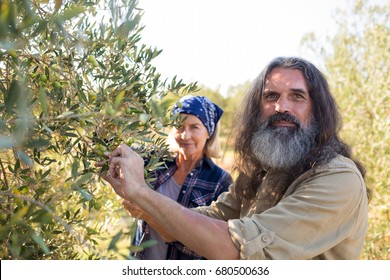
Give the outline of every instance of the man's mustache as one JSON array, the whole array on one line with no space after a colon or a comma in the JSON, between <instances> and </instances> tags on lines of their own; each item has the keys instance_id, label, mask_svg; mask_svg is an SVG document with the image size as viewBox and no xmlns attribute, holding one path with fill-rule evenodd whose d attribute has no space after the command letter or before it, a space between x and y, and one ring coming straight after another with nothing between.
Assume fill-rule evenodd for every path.
<instances>
[{"instance_id":1,"label":"man's mustache","mask_svg":"<svg viewBox=\"0 0 390 280\"><path fill-rule=\"evenodd\" d=\"M296 124L297 128L299 128L301 127L301 123L297 117L296 119L296 117L286 113L278 113L267 118L266 123L266 127L268 127L272 126L275 122L282 121L292 122L292 123Z\"/></svg>"}]
</instances>

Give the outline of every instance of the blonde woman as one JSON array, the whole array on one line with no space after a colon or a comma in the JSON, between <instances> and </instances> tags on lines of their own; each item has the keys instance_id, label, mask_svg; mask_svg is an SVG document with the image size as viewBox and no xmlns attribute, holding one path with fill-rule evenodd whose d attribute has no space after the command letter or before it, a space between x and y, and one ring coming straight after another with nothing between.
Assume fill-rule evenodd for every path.
<instances>
[{"instance_id":1,"label":"blonde woman","mask_svg":"<svg viewBox=\"0 0 390 280\"><path fill-rule=\"evenodd\" d=\"M155 175L156 180L151 183L157 192L169 197L184 206L190 208L209 205L223 192L227 191L232 179L228 172L216 165L211 159L219 157L220 146L219 141L219 126L218 122L223 112L221 108L212 102L207 97L199 96L184 96L173 107L172 112L180 118L178 127L174 127L169 134L168 140L172 153L172 160L166 162L167 168L156 170ZM140 259L177 259L202 259L202 257L189 250L179 242L167 243L162 236L145 221L139 220L134 243L139 245L148 240L156 240L156 244L142 251L134 253L133 257ZM138 215L133 210L133 216ZM129 210L132 208L124 206Z\"/></svg>"}]
</instances>

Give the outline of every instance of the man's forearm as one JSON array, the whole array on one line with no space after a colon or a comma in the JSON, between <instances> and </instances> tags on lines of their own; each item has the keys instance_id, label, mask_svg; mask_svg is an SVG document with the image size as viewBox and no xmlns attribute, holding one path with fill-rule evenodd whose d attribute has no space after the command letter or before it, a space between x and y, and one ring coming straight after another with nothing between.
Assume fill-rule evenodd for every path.
<instances>
[{"instance_id":1,"label":"man's forearm","mask_svg":"<svg viewBox=\"0 0 390 280\"><path fill-rule=\"evenodd\" d=\"M164 226L165 231L167 232L191 250L208 259L239 259L239 252L230 237L227 222L210 218L206 216L202 215L182 206L174 201L148 188L141 188L138 193L137 199L137 203L142 210L159 224Z\"/></svg>"},{"instance_id":2,"label":"man's forearm","mask_svg":"<svg viewBox=\"0 0 390 280\"><path fill-rule=\"evenodd\" d=\"M171 235L167 230L166 227L160 224L153 218L149 215L144 214L139 217L139 218L147 222L148 225L150 226L159 233L166 242L172 242L176 241L176 238Z\"/></svg>"}]
</instances>

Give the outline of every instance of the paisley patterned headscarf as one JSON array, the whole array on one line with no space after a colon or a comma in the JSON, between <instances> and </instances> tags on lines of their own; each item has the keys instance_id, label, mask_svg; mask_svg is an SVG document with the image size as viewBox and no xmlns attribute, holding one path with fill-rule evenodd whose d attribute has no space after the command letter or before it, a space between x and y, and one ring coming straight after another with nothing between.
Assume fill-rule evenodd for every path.
<instances>
[{"instance_id":1,"label":"paisley patterned headscarf","mask_svg":"<svg viewBox=\"0 0 390 280\"><path fill-rule=\"evenodd\" d=\"M181 113L194 115L200 119L207 129L210 136L212 136L215 130L216 125L223 113L223 111L218 105L214 104L211 100L206 97L202 96L191 96L187 95L180 98L178 102L174 106L172 110L172 114L179 114Z\"/></svg>"}]
</instances>

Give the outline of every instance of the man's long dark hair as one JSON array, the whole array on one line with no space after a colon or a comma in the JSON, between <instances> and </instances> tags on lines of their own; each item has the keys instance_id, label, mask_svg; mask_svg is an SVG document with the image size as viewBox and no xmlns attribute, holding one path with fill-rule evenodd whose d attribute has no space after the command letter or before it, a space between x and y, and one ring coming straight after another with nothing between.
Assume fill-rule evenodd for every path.
<instances>
[{"instance_id":1,"label":"man's long dark hair","mask_svg":"<svg viewBox=\"0 0 390 280\"><path fill-rule=\"evenodd\" d=\"M262 165L253 153L251 142L254 134L257 130L262 116L262 110L261 103L265 80L271 71L275 68L295 69L301 71L305 78L310 96L313 106L313 117L318 127L318 133L315 138L316 145L293 169L289 171L289 175L284 181L284 191L299 176L305 172L325 164L334 158L339 154L344 156L353 160L364 178L365 174L365 170L362 164L356 160L352 158L351 147L339 139L338 133L341 127L341 117L338 111L335 101L331 95L327 81L323 74L311 63L300 58L294 57L279 57L272 61L255 80L244 98L240 113L235 126L235 150L238 156L237 164L234 169L238 174L236 182L236 192L241 199L250 200L254 196L266 173Z\"/></svg>"}]
</instances>

